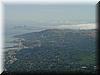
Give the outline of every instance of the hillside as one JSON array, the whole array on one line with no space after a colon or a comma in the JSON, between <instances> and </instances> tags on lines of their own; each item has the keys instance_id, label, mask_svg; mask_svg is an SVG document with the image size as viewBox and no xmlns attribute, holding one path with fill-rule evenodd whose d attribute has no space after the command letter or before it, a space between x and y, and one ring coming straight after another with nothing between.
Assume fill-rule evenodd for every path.
<instances>
[{"instance_id":1,"label":"hillside","mask_svg":"<svg viewBox=\"0 0 100 75\"><path fill-rule=\"evenodd\" d=\"M21 35L17 35L15 36L16 38L25 39L21 41L22 43L26 48L23 47L19 52L18 50L14 56L16 57L16 59L18 60L11 64L5 64L7 70L10 71L19 71L23 72L25 71L29 72L38 71L55 71L59 72L59 71L63 72L74 71L78 71L93 72L93 74L96 70L95 71L94 67L96 64L96 54L95 56L96 48L96 31L94 30L73 30L63 29L65 30L57 29L50 29L46 30L38 32L34 32L28 33ZM85 66L87 68L83 69L85 68L81 68ZM21 67L21 68L18 67L22 66Z\"/></svg>"}]
</instances>

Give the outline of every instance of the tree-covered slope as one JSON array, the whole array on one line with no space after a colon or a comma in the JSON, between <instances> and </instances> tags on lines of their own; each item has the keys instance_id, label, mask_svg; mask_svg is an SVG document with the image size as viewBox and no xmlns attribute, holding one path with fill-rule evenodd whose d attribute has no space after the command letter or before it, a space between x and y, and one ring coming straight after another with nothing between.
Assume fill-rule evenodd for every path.
<instances>
[{"instance_id":1,"label":"tree-covered slope","mask_svg":"<svg viewBox=\"0 0 100 75\"><path fill-rule=\"evenodd\" d=\"M16 52L15 56L17 59L18 60L11 64L7 64L5 65L7 69L7 70L12 71L19 71L24 72L24 71L28 72L39 71L56 71L60 72L75 71L80 71L91 72L95 72L94 66L96 65L96 31L94 30L69 30L49 29L50 30L46 30L38 32L34 32L21 35L14 36L18 38L23 38L22 44L28 48L24 48L17 52ZM85 66L87 68L83 69L85 68L81 68Z\"/></svg>"}]
</instances>

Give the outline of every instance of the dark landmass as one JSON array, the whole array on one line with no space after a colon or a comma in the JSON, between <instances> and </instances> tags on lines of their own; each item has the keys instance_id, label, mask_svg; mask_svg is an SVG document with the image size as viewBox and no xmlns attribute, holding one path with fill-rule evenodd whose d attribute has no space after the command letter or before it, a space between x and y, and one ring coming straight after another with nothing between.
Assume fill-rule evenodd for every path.
<instances>
[{"instance_id":1,"label":"dark landmass","mask_svg":"<svg viewBox=\"0 0 100 75\"><path fill-rule=\"evenodd\" d=\"M47 30L46 30L38 32L27 33L22 35L16 35L15 37L22 39L20 42L21 42L20 50L15 53L17 54L12 55L13 58L14 56L17 60L10 64L8 62L10 58L6 57L5 64L5 67L7 71L12 71L12 72L16 71L21 72L40 72L44 71L48 72L72 72L77 71L88 72L95 73L96 71L96 30L72 30L64 29L66 30L54 29L49 29ZM7 56L9 52L9 51L4 54Z\"/></svg>"}]
</instances>

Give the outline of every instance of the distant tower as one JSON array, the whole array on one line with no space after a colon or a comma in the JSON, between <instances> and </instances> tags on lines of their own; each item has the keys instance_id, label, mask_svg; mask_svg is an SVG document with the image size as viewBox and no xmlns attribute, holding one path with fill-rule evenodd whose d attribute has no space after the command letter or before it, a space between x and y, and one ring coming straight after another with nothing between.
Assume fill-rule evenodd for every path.
<instances>
[{"instance_id":1,"label":"distant tower","mask_svg":"<svg viewBox=\"0 0 100 75\"><path fill-rule=\"evenodd\" d=\"M18 39L19 43L18 41L18 50L20 50L24 48L24 47L23 43L24 39Z\"/></svg>"}]
</instances>

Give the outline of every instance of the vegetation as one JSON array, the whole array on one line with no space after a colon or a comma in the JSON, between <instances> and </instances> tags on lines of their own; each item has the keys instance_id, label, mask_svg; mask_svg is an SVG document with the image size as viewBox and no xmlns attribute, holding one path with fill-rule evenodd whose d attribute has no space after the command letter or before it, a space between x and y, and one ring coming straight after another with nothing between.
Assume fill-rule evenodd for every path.
<instances>
[{"instance_id":1,"label":"vegetation","mask_svg":"<svg viewBox=\"0 0 100 75\"><path fill-rule=\"evenodd\" d=\"M5 66L8 71L18 71L22 72L26 71L26 72L43 71L50 71L63 72L76 71L93 72L93 73L97 70L93 68L96 64L96 42L95 35L93 35L94 37L87 35L91 32L95 33L95 30L89 30L91 31L85 30L80 31L76 30L63 30L49 29L51 30L47 30L39 32L35 32L21 35L15 37L23 38L26 40L22 41L22 44L28 48L24 48L17 52L16 52L15 56L17 59L18 60L11 64L6 64L5 62Z\"/></svg>"}]
</instances>

